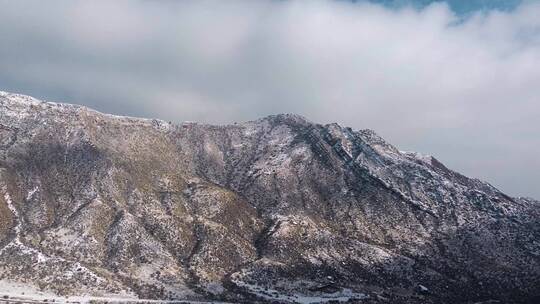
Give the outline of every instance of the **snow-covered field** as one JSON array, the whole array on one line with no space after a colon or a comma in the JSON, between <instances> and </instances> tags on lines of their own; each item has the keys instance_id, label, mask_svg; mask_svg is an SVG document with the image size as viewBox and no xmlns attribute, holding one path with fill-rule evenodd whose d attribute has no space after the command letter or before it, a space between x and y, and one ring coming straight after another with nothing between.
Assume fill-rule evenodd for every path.
<instances>
[{"instance_id":1,"label":"snow-covered field","mask_svg":"<svg viewBox=\"0 0 540 304\"><path fill-rule=\"evenodd\" d=\"M213 303L217 304L221 302L191 301L184 301L180 300L170 301L160 300L140 299L128 294L113 294L101 296L94 296L86 295L62 297L51 292L41 291L36 287L31 285L7 281L5 280L0 280L0 302L6 301L16 303L82 303L98 302L117 303L189 303L198 304Z\"/></svg>"},{"instance_id":2,"label":"snow-covered field","mask_svg":"<svg viewBox=\"0 0 540 304\"><path fill-rule=\"evenodd\" d=\"M347 302L350 300L359 300L369 298L368 295L361 293L356 293L349 289L344 289L338 292L315 296L316 295L305 295L296 293L292 294L285 294L273 289L265 288L260 286L234 280L234 282L237 286L245 288L251 293L260 298L270 301L277 301L281 303L290 303L309 304L335 302Z\"/></svg>"},{"instance_id":3,"label":"snow-covered field","mask_svg":"<svg viewBox=\"0 0 540 304\"><path fill-rule=\"evenodd\" d=\"M208 303L219 304L228 304L224 302L207 301L179 300L170 301L164 300L159 300L141 299L129 294L112 294L100 296L94 296L86 295L62 297L50 292L40 290L36 287L31 285L8 281L4 280L0 280L0 302L5 301L9 303L85 303L97 302L118 303L183 303L204 304ZM280 294L277 290L265 289L259 286L236 282L236 284L247 289L255 295L266 300L287 303L312 304L310 303L327 303L331 301L342 302L346 302L352 299L364 299L369 296L359 293L355 293L348 289L331 294L327 294L323 296L311 296L296 294Z\"/></svg>"}]
</instances>

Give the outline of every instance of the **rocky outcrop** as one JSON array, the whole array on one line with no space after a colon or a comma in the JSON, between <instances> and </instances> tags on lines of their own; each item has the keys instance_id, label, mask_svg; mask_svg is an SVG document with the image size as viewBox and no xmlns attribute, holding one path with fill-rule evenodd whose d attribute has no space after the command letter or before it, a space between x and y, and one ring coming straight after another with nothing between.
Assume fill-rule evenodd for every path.
<instances>
[{"instance_id":1,"label":"rocky outcrop","mask_svg":"<svg viewBox=\"0 0 540 304\"><path fill-rule=\"evenodd\" d=\"M319 125L295 115L276 115L250 122L221 126L192 123L172 124L165 121L113 116L99 113L81 106L43 102L30 97L1 92L0 101L0 279L25 282L63 294L129 292L144 298L171 299L221 299L233 301L292 302L356 301L370 303L457 303L491 301L534 303L540 295L540 209L537 200L509 197L490 185L452 171L431 156L399 151L370 130L355 131L335 124Z\"/></svg>"}]
</instances>

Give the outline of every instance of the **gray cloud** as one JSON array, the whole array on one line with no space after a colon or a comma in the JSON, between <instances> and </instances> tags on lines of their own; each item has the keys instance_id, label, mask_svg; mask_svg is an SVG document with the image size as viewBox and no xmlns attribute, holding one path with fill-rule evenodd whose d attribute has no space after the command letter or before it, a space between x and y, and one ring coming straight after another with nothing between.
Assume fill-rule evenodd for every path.
<instances>
[{"instance_id":1,"label":"gray cloud","mask_svg":"<svg viewBox=\"0 0 540 304\"><path fill-rule=\"evenodd\" d=\"M161 118L174 121L191 120L218 123L247 120L278 112L296 112L318 122L337 122L356 128L372 128L401 149L433 154L454 169L489 181L514 195L529 195L540 197L540 161L537 155L540 149L540 3L527 2L508 12L491 11L473 14L464 19L456 15L442 2L419 9L408 8L388 9L375 4L338 1L18 1L0 0L0 89L19 92L46 99L84 104L102 111L119 114Z\"/></svg>"}]
</instances>

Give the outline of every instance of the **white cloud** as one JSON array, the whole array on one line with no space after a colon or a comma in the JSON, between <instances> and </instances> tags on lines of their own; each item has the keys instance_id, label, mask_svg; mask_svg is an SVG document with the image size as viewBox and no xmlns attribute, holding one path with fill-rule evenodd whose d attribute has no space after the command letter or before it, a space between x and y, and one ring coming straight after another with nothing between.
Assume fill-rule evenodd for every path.
<instances>
[{"instance_id":1,"label":"white cloud","mask_svg":"<svg viewBox=\"0 0 540 304\"><path fill-rule=\"evenodd\" d=\"M374 4L333 1L16 1L0 0L0 84L4 90L14 90L47 98L84 103L103 111L142 116L155 116L170 120L200 120L219 123L250 119L277 112L295 112L321 122L335 121L357 128L372 128L402 148L434 154L454 168L489 180L514 194L540 195L535 186L540 178L539 150L540 79L540 3L528 2L509 12L490 11L474 14L466 19L457 16L443 3L433 4L421 10L407 8L392 10Z\"/></svg>"}]
</instances>

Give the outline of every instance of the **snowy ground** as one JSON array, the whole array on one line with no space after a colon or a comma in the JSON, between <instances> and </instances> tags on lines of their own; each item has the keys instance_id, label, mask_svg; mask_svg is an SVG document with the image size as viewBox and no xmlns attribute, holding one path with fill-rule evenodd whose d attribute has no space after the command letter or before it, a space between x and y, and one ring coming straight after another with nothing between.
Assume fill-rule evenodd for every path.
<instances>
[{"instance_id":1,"label":"snowy ground","mask_svg":"<svg viewBox=\"0 0 540 304\"><path fill-rule=\"evenodd\" d=\"M0 302L7 301L11 303L82 303L99 302L118 303L189 303L198 304L213 303L217 304L221 302L190 301L183 301L179 300L171 301L158 300L140 299L128 294L115 294L100 296L92 296L86 295L61 297L51 292L41 291L36 287L30 285L2 280L0 280ZM220 304L227 304L222 302Z\"/></svg>"},{"instance_id":2,"label":"snowy ground","mask_svg":"<svg viewBox=\"0 0 540 304\"><path fill-rule=\"evenodd\" d=\"M260 286L249 284L239 281L233 281L237 286L246 288L251 293L260 298L271 301L278 301L284 303L313 304L317 303L340 302L346 302L353 299L357 300L369 298L368 295L361 293L356 293L349 289L344 289L338 292L315 296L298 294L285 294L273 289L264 288Z\"/></svg>"}]
</instances>

